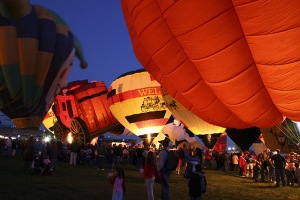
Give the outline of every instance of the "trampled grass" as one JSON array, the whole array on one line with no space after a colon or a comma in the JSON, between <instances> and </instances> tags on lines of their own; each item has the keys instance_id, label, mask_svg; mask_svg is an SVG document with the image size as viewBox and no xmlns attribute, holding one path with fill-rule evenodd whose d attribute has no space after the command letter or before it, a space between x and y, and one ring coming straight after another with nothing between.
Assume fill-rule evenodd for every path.
<instances>
[{"instance_id":1,"label":"trampled grass","mask_svg":"<svg viewBox=\"0 0 300 200\"><path fill-rule=\"evenodd\" d=\"M106 176L110 169L107 169L98 171L96 167L92 166L71 166L65 162L58 162L59 170L50 176L32 175L27 174L24 170L24 164L21 157L13 157L7 158L1 155L0 158L0 200L34 200L38 199L49 200L58 200L62 199L71 200L95 199L107 200L111 199L112 186L108 181ZM223 172L212 170L203 170L206 173L208 186L206 194L203 197L204 200L217 200L224 199L233 200L237 199L242 200L266 200L270 199L277 200L300 200L300 188L290 186L275 188L272 183L255 183L251 178L241 178L237 176L237 172L226 174ZM145 182L141 174L131 164L124 167L125 171L127 190L124 200L143 200L147 199L147 195ZM171 193L171 200L182 200L189 199L187 185L182 176L172 174L170 183ZM160 185L155 182L154 194L155 192L155 199L160 199Z\"/></svg>"}]
</instances>

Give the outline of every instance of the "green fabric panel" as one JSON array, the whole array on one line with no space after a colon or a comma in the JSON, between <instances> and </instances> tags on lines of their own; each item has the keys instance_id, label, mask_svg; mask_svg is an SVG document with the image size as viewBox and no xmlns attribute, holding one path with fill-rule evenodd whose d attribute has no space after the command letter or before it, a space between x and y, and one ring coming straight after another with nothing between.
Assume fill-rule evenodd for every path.
<instances>
[{"instance_id":1,"label":"green fabric panel","mask_svg":"<svg viewBox=\"0 0 300 200\"><path fill-rule=\"evenodd\" d=\"M11 97L12 99L16 98L16 97L21 90L21 85L20 78L21 76L19 70L19 65L17 64L8 64L6 65L1 65L1 71L3 76L4 82L8 89Z\"/></svg>"},{"instance_id":2,"label":"green fabric panel","mask_svg":"<svg viewBox=\"0 0 300 200\"><path fill-rule=\"evenodd\" d=\"M22 75L22 88L24 107L29 108L27 107L31 107L34 103L34 99L38 97L35 97L36 93L35 76L33 75Z\"/></svg>"},{"instance_id":3,"label":"green fabric panel","mask_svg":"<svg viewBox=\"0 0 300 200\"><path fill-rule=\"evenodd\" d=\"M67 27L68 27L67 23L57 14L53 11L48 9L47 9L53 16L54 20L56 24L62 24L66 26Z\"/></svg>"},{"instance_id":4,"label":"green fabric panel","mask_svg":"<svg viewBox=\"0 0 300 200\"><path fill-rule=\"evenodd\" d=\"M36 90L34 92L34 96L32 104L32 106L36 106L36 105L41 103L41 98L43 93L44 87L40 87L36 86Z\"/></svg>"},{"instance_id":5,"label":"green fabric panel","mask_svg":"<svg viewBox=\"0 0 300 200\"><path fill-rule=\"evenodd\" d=\"M7 4L2 1L0 1L0 15L4 17L9 19L13 19L13 16L11 11L8 7Z\"/></svg>"}]
</instances>

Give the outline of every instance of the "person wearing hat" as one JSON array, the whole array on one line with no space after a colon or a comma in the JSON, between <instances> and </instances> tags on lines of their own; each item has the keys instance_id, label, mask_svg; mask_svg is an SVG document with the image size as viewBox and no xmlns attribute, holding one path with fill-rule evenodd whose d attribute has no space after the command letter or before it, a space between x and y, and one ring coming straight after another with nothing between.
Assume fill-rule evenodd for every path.
<instances>
[{"instance_id":1,"label":"person wearing hat","mask_svg":"<svg viewBox=\"0 0 300 200\"><path fill-rule=\"evenodd\" d=\"M162 144L162 149L159 154L159 156L157 162L157 171L160 173L161 177L161 200L170 200L169 179L172 172L173 171L169 171L165 166L168 154L170 151L168 147L169 145L170 139L166 137L165 138L165 139L158 142Z\"/></svg>"},{"instance_id":2,"label":"person wearing hat","mask_svg":"<svg viewBox=\"0 0 300 200\"><path fill-rule=\"evenodd\" d=\"M274 154L271 158L274 164L275 169L276 183L276 187L279 187L280 185L280 179L281 179L283 187L287 186L286 185L285 177L285 173L286 159L280 154L280 150L278 149L276 150L277 154Z\"/></svg>"}]
</instances>

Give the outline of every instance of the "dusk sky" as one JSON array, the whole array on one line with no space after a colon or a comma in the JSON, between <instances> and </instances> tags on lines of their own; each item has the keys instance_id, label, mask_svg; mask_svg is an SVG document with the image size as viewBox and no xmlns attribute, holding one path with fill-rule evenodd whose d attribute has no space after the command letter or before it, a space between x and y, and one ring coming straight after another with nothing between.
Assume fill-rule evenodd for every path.
<instances>
[{"instance_id":1,"label":"dusk sky","mask_svg":"<svg viewBox=\"0 0 300 200\"><path fill-rule=\"evenodd\" d=\"M113 80L122 74L126 72L142 68L141 65L134 55L131 42L122 12L120 0L87 0L83 1L65 0L56 1L44 0L30 0L31 4L36 4L47 8L55 12L62 17L71 29L73 34L76 35L80 42L86 59L89 65L87 69L83 70L80 68L78 59L76 57L67 80L71 81L87 79L90 81L104 81L107 87L109 87Z\"/></svg>"}]
</instances>

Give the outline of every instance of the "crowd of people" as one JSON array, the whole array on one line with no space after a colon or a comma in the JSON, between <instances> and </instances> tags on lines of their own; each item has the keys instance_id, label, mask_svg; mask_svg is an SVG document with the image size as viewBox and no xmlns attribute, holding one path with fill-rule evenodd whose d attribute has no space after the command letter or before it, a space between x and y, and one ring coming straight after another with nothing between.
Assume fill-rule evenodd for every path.
<instances>
[{"instance_id":1,"label":"crowd of people","mask_svg":"<svg viewBox=\"0 0 300 200\"><path fill-rule=\"evenodd\" d=\"M252 179L256 182L272 182L277 187L284 186L300 187L300 169L299 165L300 161L300 154L293 152L282 154L279 149L273 152L268 149L257 155L253 151L235 152L229 152L225 151L219 152L210 149L206 150L199 148L191 148L191 146L184 144L181 148L169 150L169 138L159 142L162 144L158 149L152 146L145 147L141 145L136 145L131 147L120 144L113 144L100 141L94 145L89 144L83 145L78 144L76 139L70 144L68 144L54 140L45 143L41 138L28 137L27 141L9 138L0 140L0 149L5 151L5 156L21 156L25 162L25 170L30 170L38 174L51 174L58 169L57 162L62 161L67 162L71 165L84 165L93 166L99 170L116 171L115 177L111 181L114 186L113 199L122 199L123 194L126 190L125 183L125 173L123 169L126 165L134 165L137 171L141 173L145 179L148 195L148 199L154 199L153 190L154 183L157 182L161 184L161 199L170 199L169 182L171 174L181 175L186 181L191 199L201 199L202 194L205 193L206 187L205 175L202 169L217 170L222 171L226 174L236 174L236 176L242 178L247 177ZM177 168L173 171L167 169L166 164L171 151L176 153L178 159ZM204 190L200 190L194 189L200 187Z\"/></svg>"},{"instance_id":2,"label":"crowd of people","mask_svg":"<svg viewBox=\"0 0 300 200\"><path fill-rule=\"evenodd\" d=\"M272 152L270 149L266 149L258 155L252 151L248 151L233 153L225 152L218 152L210 150L206 151L204 158L204 167L208 169L214 169L223 171L227 173L232 172L237 172L240 177L247 177L252 178L256 182L269 182L274 183L276 187L280 187L280 182L283 187L288 186L296 186L295 181L300 188L300 171L299 167L300 159L300 154L294 152L284 153L284 154L278 149Z\"/></svg>"}]
</instances>

